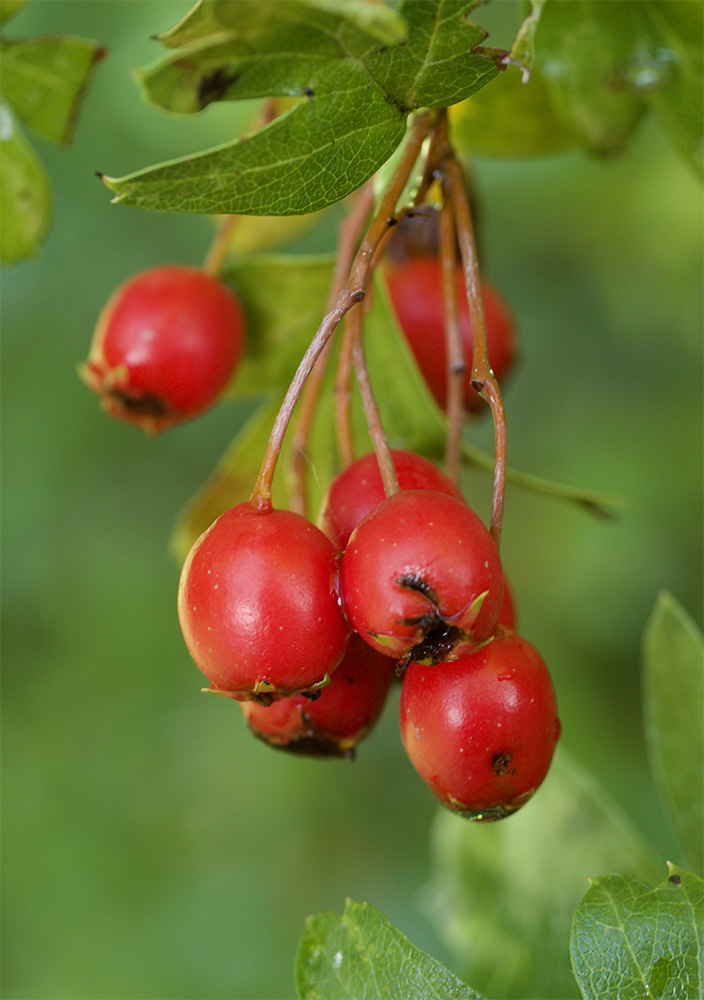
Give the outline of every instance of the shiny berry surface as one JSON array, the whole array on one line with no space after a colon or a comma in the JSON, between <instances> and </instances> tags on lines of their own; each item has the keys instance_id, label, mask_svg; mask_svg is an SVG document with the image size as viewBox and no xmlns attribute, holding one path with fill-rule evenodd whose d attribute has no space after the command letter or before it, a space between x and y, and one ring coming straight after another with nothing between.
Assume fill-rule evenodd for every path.
<instances>
[{"instance_id":1,"label":"shiny berry surface","mask_svg":"<svg viewBox=\"0 0 704 1000\"><path fill-rule=\"evenodd\" d=\"M238 300L221 282L195 267L165 266L146 271L132 278L115 291L101 313L94 333L88 359L81 369L83 379L100 397L103 407L111 416L135 425L149 433L155 433L203 411L213 403L229 382L241 356L244 344L244 316Z\"/></svg>"},{"instance_id":2,"label":"shiny berry surface","mask_svg":"<svg viewBox=\"0 0 704 1000\"><path fill-rule=\"evenodd\" d=\"M359 458L340 473L333 482L324 497L317 523L339 549L344 549L352 532L359 522L386 498L376 455L372 452ZM400 490L418 489L442 492L463 500L461 492L437 466L424 456L406 450L392 449L391 454Z\"/></svg>"},{"instance_id":3,"label":"shiny berry surface","mask_svg":"<svg viewBox=\"0 0 704 1000\"><path fill-rule=\"evenodd\" d=\"M401 736L412 764L445 807L473 819L488 821L509 816L529 800L547 774L560 733L555 695L548 669L536 648L514 633L502 632L480 649L454 661L431 666L411 663L404 674L400 708Z\"/></svg>"},{"instance_id":4,"label":"shiny berry surface","mask_svg":"<svg viewBox=\"0 0 704 1000\"><path fill-rule=\"evenodd\" d=\"M277 700L267 707L252 701L239 702L252 734L273 747L299 755L321 757L351 757L358 744L368 736L382 712L395 671L395 661L375 651L357 636L352 635L341 663L331 676L330 683L321 689L314 701L301 695Z\"/></svg>"},{"instance_id":5,"label":"shiny berry surface","mask_svg":"<svg viewBox=\"0 0 704 1000\"><path fill-rule=\"evenodd\" d=\"M340 663L349 633L340 605L336 588L336 554L333 545L322 532L304 518L286 510L258 510L247 501L224 513L195 543L184 564L179 585L178 607L181 626L189 652L213 689L239 699L258 698L265 701L311 689Z\"/></svg>"},{"instance_id":6,"label":"shiny berry surface","mask_svg":"<svg viewBox=\"0 0 704 1000\"><path fill-rule=\"evenodd\" d=\"M432 491L408 490L387 498L356 527L340 560L340 592L350 625L375 648L399 659L410 655L433 663L462 654L489 637L495 628L503 597L503 573L498 551L485 525L474 511L457 498Z\"/></svg>"},{"instance_id":7,"label":"shiny berry surface","mask_svg":"<svg viewBox=\"0 0 704 1000\"><path fill-rule=\"evenodd\" d=\"M433 257L420 257L390 268L387 274L388 290L400 325L431 392L440 406L445 407L447 388L447 358L442 290L441 267L439 260ZM517 348L515 321L501 296L487 280L481 282L486 325L489 361L500 383L512 366L516 356ZM461 333L464 346L466 369L464 387L464 404L467 411L475 412L484 406L482 399L471 386L472 332L468 302L462 270L458 267L456 280Z\"/></svg>"}]
</instances>

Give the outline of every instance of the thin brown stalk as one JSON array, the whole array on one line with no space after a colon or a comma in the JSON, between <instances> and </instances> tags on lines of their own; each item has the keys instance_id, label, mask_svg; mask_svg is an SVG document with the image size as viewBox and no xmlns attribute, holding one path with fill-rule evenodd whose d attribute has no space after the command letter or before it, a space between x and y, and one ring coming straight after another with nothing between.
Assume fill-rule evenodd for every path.
<instances>
[{"instance_id":1,"label":"thin brown stalk","mask_svg":"<svg viewBox=\"0 0 704 1000\"><path fill-rule=\"evenodd\" d=\"M307 446L330 355L330 342L328 342L315 364L301 396L299 412L292 434L289 464L291 475L290 506L293 511L304 516L308 516L307 479ZM362 228L373 207L373 185L371 179L357 193L351 210L339 226L336 259L326 308L326 312L331 310L345 283L358 245Z\"/></svg>"},{"instance_id":2,"label":"thin brown stalk","mask_svg":"<svg viewBox=\"0 0 704 1000\"><path fill-rule=\"evenodd\" d=\"M464 388L466 369L464 347L460 327L456 277L457 273L456 239L453 215L447 183L443 187L445 197L440 214L439 226L440 234L440 252L447 361L447 383L446 406L447 432L445 458L446 471L451 480L460 488L461 464L461 445L464 416Z\"/></svg>"},{"instance_id":3,"label":"thin brown stalk","mask_svg":"<svg viewBox=\"0 0 704 1000\"><path fill-rule=\"evenodd\" d=\"M418 116L396 171L381 201L379 208L357 253L353 262L347 287L340 293L333 308L327 313L312 340L286 393L273 427L260 471L251 498L253 504L263 509L271 506L272 481L285 434L294 409L314 365L336 327L353 305L364 298L367 279L375 249L389 226L394 220L394 210L415 162L429 127L428 115Z\"/></svg>"},{"instance_id":4,"label":"thin brown stalk","mask_svg":"<svg viewBox=\"0 0 704 1000\"><path fill-rule=\"evenodd\" d=\"M480 274L470 207L462 169L448 141L440 166L442 173L446 177L456 224L462 262L468 296L473 342L471 381L473 387L488 403L491 409L494 423L495 445L494 481L490 530L498 548L500 543L503 514L506 472L506 423L500 388L491 368L488 356L486 329L481 289Z\"/></svg>"},{"instance_id":5,"label":"thin brown stalk","mask_svg":"<svg viewBox=\"0 0 704 1000\"><path fill-rule=\"evenodd\" d=\"M376 456L386 496L391 496L400 490L392 457L370 381L364 353L362 330L362 311L361 306L350 311L348 319L350 329L348 333L351 344L356 378L359 388L368 428Z\"/></svg>"}]
</instances>

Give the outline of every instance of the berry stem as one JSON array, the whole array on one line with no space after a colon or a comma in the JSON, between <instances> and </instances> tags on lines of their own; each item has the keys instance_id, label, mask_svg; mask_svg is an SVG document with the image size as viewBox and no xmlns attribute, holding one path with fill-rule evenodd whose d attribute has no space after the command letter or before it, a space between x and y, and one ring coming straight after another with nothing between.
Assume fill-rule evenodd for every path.
<instances>
[{"instance_id":1,"label":"berry stem","mask_svg":"<svg viewBox=\"0 0 704 1000\"><path fill-rule=\"evenodd\" d=\"M462 262L467 290L473 341L473 351L471 375L472 386L489 404L494 422L495 452L494 479L490 531L498 548L500 543L503 514L506 472L506 423L500 388L489 363L479 267L469 200L461 167L448 140L440 165L441 172L446 177L456 224Z\"/></svg>"},{"instance_id":2,"label":"berry stem","mask_svg":"<svg viewBox=\"0 0 704 1000\"><path fill-rule=\"evenodd\" d=\"M386 496L399 492L399 486L395 469L376 400L374 396L364 354L362 330L362 306L350 312L348 319L349 327L345 334L350 338L356 376L359 387L368 428L376 456Z\"/></svg>"},{"instance_id":3,"label":"berry stem","mask_svg":"<svg viewBox=\"0 0 704 1000\"><path fill-rule=\"evenodd\" d=\"M207 274L216 278L220 276L227 256L233 231L240 216L236 215L227 215L222 218L201 269Z\"/></svg>"},{"instance_id":4,"label":"berry stem","mask_svg":"<svg viewBox=\"0 0 704 1000\"><path fill-rule=\"evenodd\" d=\"M202 266L203 271L213 277L218 278L222 272L229 250L233 231L239 217L238 215L227 215L222 217ZM270 123L276 116L276 102L275 98L269 98L264 104L255 122L254 129L259 129Z\"/></svg>"},{"instance_id":5,"label":"berry stem","mask_svg":"<svg viewBox=\"0 0 704 1000\"><path fill-rule=\"evenodd\" d=\"M440 253L442 277L443 300L445 319L448 374L446 407L447 431L445 463L448 476L459 488L461 465L461 444L464 409L464 383L466 368L462 338L460 329L456 279L457 265L455 228L447 184L443 183L444 198L440 216Z\"/></svg>"},{"instance_id":6,"label":"berry stem","mask_svg":"<svg viewBox=\"0 0 704 1000\"><path fill-rule=\"evenodd\" d=\"M293 429L289 462L291 474L290 509L304 516L308 516L308 503L306 483L307 463L307 446L330 355L330 342L328 341L313 368L300 400L300 412ZM362 228L373 207L373 183L369 181L356 193L353 207L340 224L338 235L336 260L325 312L332 308L344 285L358 246Z\"/></svg>"},{"instance_id":7,"label":"berry stem","mask_svg":"<svg viewBox=\"0 0 704 1000\"><path fill-rule=\"evenodd\" d=\"M250 501L256 507L262 510L271 509L272 484L276 466L291 416L316 361L341 320L351 308L365 297L365 287L375 250L388 228L396 222L394 215L396 204L410 175L430 126L429 117L421 114L416 120L397 168L382 198L378 209L353 261L347 286L340 293L333 308L326 314L303 357L288 389L274 423L260 471Z\"/></svg>"}]
</instances>

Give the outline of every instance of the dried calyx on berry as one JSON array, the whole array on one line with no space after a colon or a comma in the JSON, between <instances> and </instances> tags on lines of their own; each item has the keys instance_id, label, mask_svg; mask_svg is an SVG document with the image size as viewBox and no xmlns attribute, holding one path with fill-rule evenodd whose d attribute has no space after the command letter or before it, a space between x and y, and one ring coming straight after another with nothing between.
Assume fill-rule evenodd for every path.
<instances>
[{"instance_id":1,"label":"dried calyx on berry","mask_svg":"<svg viewBox=\"0 0 704 1000\"><path fill-rule=\"evenodd\" d=\"M196 267L164 266L142 272L118 288L106 304L98 320L87 360L79 369L82 379L100 398L104 410L110 415L153 434L200 414L216 400L232 378L243 351L245 325L243 312L238 300L223 283Z\"/></svg>"},{"instance_id":2,"label":"dried calyx on berry","mask_svg":"<svg viewBox=\"0 0 704 1000\"><path fill-rule=\"evenodd\" d=\"M481 519L461 500L433 491L409 490L388 497L356 527L340 560L340 590L347 618L354 629L377 650L395 658L433 663L460 656L487 640L493 633L503 601L503 573L497 548Z\"/></svg>"}]
</instances>

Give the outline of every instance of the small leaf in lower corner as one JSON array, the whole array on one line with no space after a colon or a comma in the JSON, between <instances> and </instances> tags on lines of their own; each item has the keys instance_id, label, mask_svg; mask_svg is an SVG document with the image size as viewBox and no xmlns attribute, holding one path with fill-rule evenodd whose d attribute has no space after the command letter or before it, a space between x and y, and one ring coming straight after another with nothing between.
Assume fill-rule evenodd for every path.
<instances>
[{"instance_id":1,"label":"small leaf in lower corner","mask_svg":"<svg viewBox=\"0 0 704 1000\"><path fill-rule=\"evenodd\" d=\"M572 927L571 952L573 970L585 1000L640 1000L644 998L693 998L702 996L704 956L701 939L701 929L704 918L704 882L696 875L671 865L669 877L656 889L640 879L618 875L607 875L594 879L575 914Z\"/></svg>"},{"instance_id":2,"label":"small leaf in lower corner","mask_svg":"<svg viewBox=\"0 0 704 1000\"><path fill-rule=\"evenodd\" d=\"M296 982L300 1000L374 1000L392 997L396 1000L416 1000L420 998L441 997L445 1000L483 1000L480 996L441 964L418 948L371 905L348 900L343 914L323 913L309 918L299 945L296 966Z\"/></svg>"}]
</instances>

